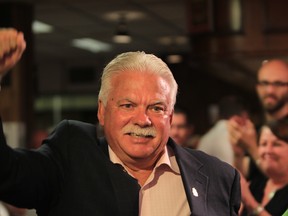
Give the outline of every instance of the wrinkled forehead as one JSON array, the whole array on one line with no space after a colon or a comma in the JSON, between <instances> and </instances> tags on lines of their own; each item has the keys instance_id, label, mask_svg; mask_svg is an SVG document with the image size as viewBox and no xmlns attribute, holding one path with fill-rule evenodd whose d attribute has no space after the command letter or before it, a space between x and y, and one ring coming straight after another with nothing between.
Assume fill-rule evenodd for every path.
<instances>
[{"instance_id":1,"label":"wrinkled forehead","mask_svg":"<svg viewBox=\"0 0 288 216\"><path fill-rule=\"evenodd\" d=\"M112 78L112 90L110 93L114 95L119 95L121 92L121 95L128 95L135 94L140 97L143 96L153 96L157 97L170 99L172 95L171 87L167 80L160 76L156 74L136 72L132 71L127 71L120 73Z\"/></svg>"}]
</instances>

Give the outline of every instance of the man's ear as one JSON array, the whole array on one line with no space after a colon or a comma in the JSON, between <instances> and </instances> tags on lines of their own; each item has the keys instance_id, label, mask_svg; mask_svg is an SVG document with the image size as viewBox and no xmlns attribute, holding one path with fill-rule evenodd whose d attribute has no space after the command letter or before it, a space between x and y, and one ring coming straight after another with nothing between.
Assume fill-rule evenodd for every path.
<instances>
[{"instance_id":1,"label":"man's ear","mask_svg":"<svg viewBox=\"0 0 288 216\"><path fill-rule=\"evenodd\" d=\"M171 126L173 118L174 110L174 108L171 112L170 117L170 126Z\"/></svg>"},{"instance_id":2,"label":"man's ear","mask_svg":"<svg viewBox=\"0 0 288 216\"><path fill-rule=\"evenodd\" d=\"M104 126L104 120L105 112L105 108L103 102L100 100L98 100L98 110L97 114L99 122L100 125L103 126Z\"/></svg>"}]
</instances>

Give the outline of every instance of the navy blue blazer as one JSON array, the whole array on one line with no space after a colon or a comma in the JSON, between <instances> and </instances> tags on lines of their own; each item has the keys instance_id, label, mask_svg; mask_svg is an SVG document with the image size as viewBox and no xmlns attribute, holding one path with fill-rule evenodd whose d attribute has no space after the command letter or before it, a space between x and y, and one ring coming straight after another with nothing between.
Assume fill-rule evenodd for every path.
<instances>
[{"instance_id":1,"label":"navy blue blazer","mask_svg":"<svg viewBox=\"0 0 288 216\"><path fill-rule=\"evenodd\" d=\"M43 142L42 146L36 150L19 150L12 149L6 145L1 124L0 133L0 199L17 206L28 208L35 208L39 216L80 216L90 216L94 215L113 216L117 215L124 216L138 216L138 195L140 187L135 179L123 171L121 167L112 163L109 158L107 141L103 138L97 139L95 126L81 122L69 120L63 120ZM200 151L183 148L175 144L171 138L167 144L173 149L179 166L187 198L191 211L191 215L200 216L218 216L237 215L240 204L240 194L239 175L237 171L229 165ZM198 196L193 192L193 188L197 190Z\"/></svg>"}]
</instances>

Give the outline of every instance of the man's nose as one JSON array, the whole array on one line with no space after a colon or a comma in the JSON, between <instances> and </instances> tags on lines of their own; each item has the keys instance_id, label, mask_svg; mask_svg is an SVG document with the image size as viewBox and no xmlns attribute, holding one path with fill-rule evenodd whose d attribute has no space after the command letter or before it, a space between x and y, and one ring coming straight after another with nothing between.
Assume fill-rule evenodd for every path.
<instances>
[{"instance_id":1,"label":"man's nose","mask_svg":"<svg viewBox=\"0 0 288 216\"><path fill-rule=\"evenodd\" d=\"M150 126L152 122L147 112L147 110L143 109L138 109L136 112L134 117L133 118L133 123L142 127L149 126Z\"/></svg>"},{"instance_id":2,"label":"man's nose","mask_svg":"<svg viewBox=\"0 0 288 216\"><path fill-rule=\"evenodd\" d=\"M265 92L272 93L270 92L275 92L276 87L275 86L270 84L271 85L267 85L265 89L267 91Z\"/></svg>"}]
</instances>

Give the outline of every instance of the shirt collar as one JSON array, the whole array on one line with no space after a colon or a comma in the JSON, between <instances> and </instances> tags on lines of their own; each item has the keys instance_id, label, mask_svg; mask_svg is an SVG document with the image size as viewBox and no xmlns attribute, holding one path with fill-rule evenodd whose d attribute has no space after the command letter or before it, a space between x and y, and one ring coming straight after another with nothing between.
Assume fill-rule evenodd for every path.
<instances>
[{"instance_id":1,"label":"shirt collar","mask_svg":"<svg viewBox=\"0 0 288 216\"><path fill-rule=\"evenodd\" d=\"M178 165L176 160L175 155L173 151L170 147L165 146L164 151L164 153L157 162L154 169L156 169L162 165L166 165L167 166L174 172L178 174L180 174L179 166ZM125 165L124 164L110 147L108 144L108 146L109 156L112 163L119 164L124 168L125 168Z\"/></svg>"}]
</instances>

